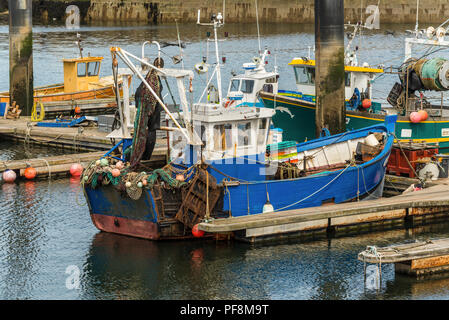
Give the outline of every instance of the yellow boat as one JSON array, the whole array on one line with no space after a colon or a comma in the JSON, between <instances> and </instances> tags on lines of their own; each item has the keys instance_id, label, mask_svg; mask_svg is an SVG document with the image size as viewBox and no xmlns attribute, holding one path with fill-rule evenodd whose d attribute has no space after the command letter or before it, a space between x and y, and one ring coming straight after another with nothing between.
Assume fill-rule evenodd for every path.
<instances>
[{"instance_id":1,"label":"yellow boat","mask_svg":"<svg viewBox=\"0 0 449 320\"><path fill-rule=\"evenodd\" d=\"M78 58L68 59L63 59L64 73L64 83L34 88L34 100L39 101L43 103L48 102L55 102L100 99L111 98L115 97L114 88L114 80L112 75L100 78L99 76L101 64L103 57L93 57L90 56ZM10 103L10 99L9 92L0 92L0 102ZM119 76L118 82L121 88L122 80ZM122 95L122 88L119 93Z\"/></svg>"}]
</instances>

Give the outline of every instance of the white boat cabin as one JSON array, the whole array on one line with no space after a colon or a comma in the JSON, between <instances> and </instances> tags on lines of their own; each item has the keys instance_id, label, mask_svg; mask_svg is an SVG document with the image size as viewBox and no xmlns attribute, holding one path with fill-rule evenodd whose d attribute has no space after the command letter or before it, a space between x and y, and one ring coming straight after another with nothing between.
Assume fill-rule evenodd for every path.
<instances>
[{"instance_id":1,"label":"white boat cabin","mask_svg":"<svg viewBox=\"0 0 449 320\"><path fill-rule=\"evenodd\" d=\"M255 155L265 154L271 119L275 112L273 109L248 107L230 108L224 108L217 104L205 103L199 103L194 105L192 112L192 118L193 128L200 138L203 144L201 151L203 158L207 161L213 161L229 159ZM185 157L187 143L184 136L178 130L170 130L169 137L170 160ZM173 122L169 120L169 127L173 127Z\"/></svg>"},{"instance_id":2,"label":"white boat cabin","mask_svg":"<svg viewBox=\"0 0 449 320\"><path fill-rule=\"evenodd\" d=\"M365 63L363 67L346 65L345 68L345 99L348 100L352 97L356 88L359 90L360 94L364 93L365 98L371 99L372 95L372 88L371 81L375 79L376 75L385 72L381 69L371 68ZM310 60L302 58L295 58L288 64L293 67L295 75L296 83L298 92L304 95L315 96L315 60Z\"/></svg>"},{"instance_id":3,"label":"white boat cabin","mask_svg":"<svg viewBox=\"0 0 449 320\"><path fill-rule=\"evenodd\" d=\"M266 71L265 66L265 58L268 53L266 49L264 53L260 58L258 57L253 58L253 62L243 64L244 74L235 75L231 78L228 90L226 106L237 106L241 105L263 107L263 103L259 99L258 92L261 91L277 94L278 90L278 83L279 75L276 70L273 72Z\"/></svg>"}]
</instances>

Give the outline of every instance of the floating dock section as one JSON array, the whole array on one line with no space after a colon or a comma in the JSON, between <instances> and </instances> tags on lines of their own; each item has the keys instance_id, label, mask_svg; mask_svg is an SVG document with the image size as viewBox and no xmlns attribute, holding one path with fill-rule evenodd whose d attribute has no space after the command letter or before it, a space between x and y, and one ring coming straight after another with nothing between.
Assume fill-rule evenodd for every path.
<instances>
[{"instance_id":1,"label":"floating dock section","mask_svg":"<svg viewBox=\"0 0 449 320\"><path fill-rule=\"evenodd\" d=\"M292 237L298 237L323 233L362 233L364 228L371 229L377 229L387 227L403 227L432 219L446 219L449 214L449 179L440 179L436 185L422 190L388 198L336 204L278 212L274 212L215 220L200 223L198 229L207 232L221 234L231 234L237 239L249 242Z\"/></svg>"},{"instance_id":2,"label":"floating dock section","mask_svg":"<svg viewBox=\"0 0 449 320\"><path fill-rule=\"evenodd\" d=\"M395 263L395 272L403 274L418 276L447 272L449 271L449 239L440 239L436 240L418 241L415 242L378 248L374 246L369 247L358 255L358 260L368 263L379 265L389 263Z\"/></svg>"}]
</instances>

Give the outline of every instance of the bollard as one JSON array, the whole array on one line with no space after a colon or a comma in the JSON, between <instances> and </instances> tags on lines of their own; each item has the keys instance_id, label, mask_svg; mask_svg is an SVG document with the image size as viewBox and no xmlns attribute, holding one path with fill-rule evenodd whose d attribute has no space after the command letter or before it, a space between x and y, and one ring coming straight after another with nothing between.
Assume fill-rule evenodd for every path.
<instances>
[{"instance_id":1,"label":"bollard","mask_svg":"<svg viewBox=\"0 0 449 320\"><path fill-rule=\"evenodd\" d=\"M332 135L344 132L346 131L345 115L345 82L344 59L344 0L315 0L315 43L316 49L315 53L316 59L315 79L316 95L316 136L319 137L323 128L327 128Z\"/></svg>"},{"instance_id":2,"label":"bollard","mask_svg":"<svg viewBox=\"0 0 449 320\"><path fill-rule=\"evenodd\" d=\"M9 53L10 73L9 77L10 81L10 103L16 102L16 103L22 111L22 115L27 116L31 115L33 104L33 82L32 35L32 0L9 0Z\"/></svg>"}]
</instances>

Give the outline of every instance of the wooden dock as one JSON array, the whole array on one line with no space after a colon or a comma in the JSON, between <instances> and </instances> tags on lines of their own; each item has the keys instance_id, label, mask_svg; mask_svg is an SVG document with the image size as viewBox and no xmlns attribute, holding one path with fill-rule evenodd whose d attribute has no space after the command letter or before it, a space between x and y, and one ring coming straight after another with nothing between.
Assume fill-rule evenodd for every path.
<instances>
[{"instance_id":1,"label":"wooden dock","mask_svg":"<svg viewBox=\"0 0 449 320\"><path fill-rule=\"evenodd\" d=\"M421 190L394 197L363 201L328 205L316 207L246 216L212 220L213 221L200 223L198 227L205 232L218 233L233 233L235 237L241 240L250 242L279 237L293 236L307 232L336 232L344 229L359 228L361 224L386 223L402 225L407 222L434 217L449 213L449 179L442 179L434 186Z\"/></svg>"},{"instance_id":2,"label":"wooden dock","mask_svg":"<svg viewBox=\"0 0 449 320\"><path fill-rule=\"evenodd\" d=\"M382 265L380 264L395 263L395 272L405 274L418 276L445 272L449 271L449 239L428 240L383 247L368 246L366 250L359 253L358 260L368 263Z\"/></svg>"},{"instance_id":3,"label":"wooden dock","mask_svg":"<svg viewBox=\"0 0 449 320\"><path fill-rule=\"evenodd\" d=\"M98 131L97 127L71 127L65 128L43 127L38 127L26 117L21 117L21 119L15 120L10 120L0 119L0 134L6 139L22 140L30 143L51 146L55 146L72 149L81 150L106 150L111 148L112 144L110 139L106 137L108 133Z\"/></svg>"},{"instance_id":4,"label":"wooden dock","mask_svg":"<svg viewBox=\"0 0 449 320\"><path fill-rule=\"evenodd\" d=\"M62 128L52 127L38 127L27 118L23 117L18 120L10 120L0 119L0 136L5 139L18 140L33 144L58 147L82 151L105 150L109 150L113 146L111 140L106 136L110 133L99 131L97 127L88 127L84 126L78 127L66 127ZM167 148L167 140L163 138L159 138L156 142L156 148Z\"/></svg>"}]
</instances>

